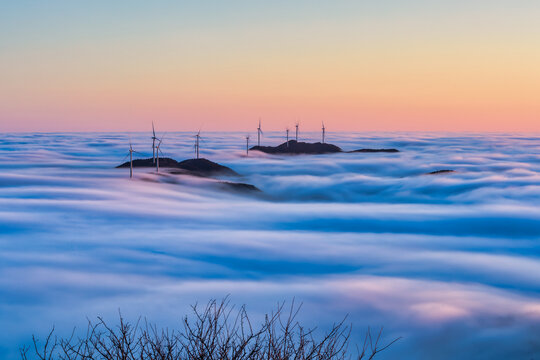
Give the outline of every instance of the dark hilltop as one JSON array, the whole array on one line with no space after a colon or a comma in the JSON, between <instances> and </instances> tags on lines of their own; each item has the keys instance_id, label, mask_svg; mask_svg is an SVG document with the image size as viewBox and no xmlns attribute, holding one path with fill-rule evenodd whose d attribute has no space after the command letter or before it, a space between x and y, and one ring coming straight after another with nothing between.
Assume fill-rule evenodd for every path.
<instances>
[{"instance_id":1,"label":"dark hilltop","mask_svg":"<svg viewBox=\"0 0 540 360\"><path fill-rule=\"evenodd\" d=\"M442 170L438 170L426 173L425 175L437 175L441 174L454 173L455 171L456 170L446 169L440 169Z\"/></svg>"},{"instance_id":2,"label":"dark hilltop","mask_svg":"<svg viewBox=\"0 0 540 360\"><path fill-rule=\"evenodd\" d=\"M159 158L159 164L160 168L180 169L177 173L205 176L218 175L235 176L239 176L239 174L230 168L211 161L204 158L194 159L190 159L179 162L171 158ZM133 160L133 167L144 167L148 168L157 166L156 165L151 157L146 159L137 159ZM119 168L130 168L130 162L128 161L116 167ZM170 173L175 173L174 171Z\"/></svg>"},{"instance_id":3,"label":"dark hilltop","mask_svg":"<svg viewBox=\"0 0 540 360\"><path fill-rule=\"evenodd\" d=\"M254 146L250 148L250 151L259 151L270 154L316 154L339 153L345 152L338 146L331 144L318 142L314 143L298 142L295 140L290 140L277 146ZM353 153L357 152L368 153L380 152L395 153L400 151L396 149L358 149L360 150L348 151L348 153Z\"/></svg>"},{"instance_id":4,"label":"dark hilltop","mask_svg":"<svg viewBox=\"0 0 540 360\"><path fill-rule=\"evenodd\" d=\"M259 151L271 154L320 154L342 152L342 149L337 146L330 144L318 142L314 143L298 142L294 140L290 140L274 147L270 146L253 146L249 151Z\"/></svg>"},{"instance_id":5,"label":"dark hilltop","mask_svg":"<svg viewBox=\"0 0 540 360\"><path fill-rule=\"evenodd\" d=\"M197 173L205 175L220 175L235 176L239 176L239 174L230 168L211 161L207 159L203 158L197 159L190 159L179 162L177 167L188 172Z\"/></svg>"},{"instance_id":6,"label":"dark hilltop","mask_svg":"<svg viewBox=\"0 0 540 360\"><path fill-rule=\"evenodd\" d=\"M379 149L375 149L365 148L366 149L361 149L350 151L348 152L351 153L376 153L380 152L391 153L395 153L399 152L399 150L392 148L386 148L388 149L383 148Z\"/></svg>"},{"instance_id":7,"label":"dark hilltop","mask_svg":"<svg viewBox=\"0 0 540 360\"><path fill-rule=\"evenodd\" d=\"M215 176L231 176L238 177L241 175L230 168L211 161L204 158L194 159L190 159L179 162L171 158L160 158L159 161L160 168L167 169L164 175L189 175L207 178ZM224 181L213 182L206 183L206 186L210 186L221 190L239 193L263 194L261 190L252 184ZM136 159L132 161L133 167L144 168L154 168L156 165L151 157L147 159ZM128 161L115 168L130 168L130 162Z\"/></svg>"},{"instance_id":8,"label":"dark hilltop","mask_svg":"<svg viewBox=\"0 0 540 360\"><path fill-rule=\"evenodd\" d=\"M135 159L132 161L134 169L136 167L156 167L156 164L154 163L152 158L149 158L145 159ZM160 167L165 168L170 168L177 167L178 162L176 160L169 158L164 157L159 159L159 163ZM117 166L116 168L129 168L130 166L130 162L128 161L122 164Z\"/></svg>"},{"instance_id":9,"label":"dark hilltop","mask_svg":"<svg viewBox=\"0 0 540 360\"><path fill-rule=\"evenodd\" d=\"M217 184L223 189L228 190L240 193L262 193L262 191L254 185L245 183L230 182L226 181L221 181Z\"/></svg>"}]
</instances>

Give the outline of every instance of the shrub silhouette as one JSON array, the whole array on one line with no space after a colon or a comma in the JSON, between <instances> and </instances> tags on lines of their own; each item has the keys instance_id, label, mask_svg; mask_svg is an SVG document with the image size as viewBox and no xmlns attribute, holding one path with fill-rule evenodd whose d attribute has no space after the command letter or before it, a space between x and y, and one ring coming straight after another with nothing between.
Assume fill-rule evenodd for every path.
<instances>
[{"instance_id":1,"label":"shrub silhouette","mask_svg":"<svg viewBox=\"0 0 540 360\"><path fill-rule=\"evenodd\" d=\"M183 318L181 330L159 329L145 321L139 320L135 325L125 321L120 313L118 326L111 326L100 317L95 323L89 321L86 333L83 337L77 337L74 330L70 338L56 338L53 328L43 343L33 336L33 345L20 349L22 360L38 359L43 360L290 360L337 360L353 358L347 349L350 342L351 326L345 325L344 320L333 325L331 329L318 339L314 336L314 329L306 329L297 322L296 318L301 306L295 306L294 302L286 309L284 303L279 304L275 311L267 315L259 327L254 328L243 305L236 311L226 298L220 302L213 300L201 309L198 305L192 306L193 316ZM379 345L382 332L382 328L374 337L368 328L361 348L357 348L356 359L371 359L394 343L395 339L384 345Z\"/></svg>"}]
</instances>

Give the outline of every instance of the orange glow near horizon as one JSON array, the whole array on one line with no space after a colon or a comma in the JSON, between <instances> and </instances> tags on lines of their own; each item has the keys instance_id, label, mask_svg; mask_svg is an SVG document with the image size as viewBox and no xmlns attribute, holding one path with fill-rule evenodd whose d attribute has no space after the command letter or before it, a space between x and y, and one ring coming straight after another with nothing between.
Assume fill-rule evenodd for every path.
<instances>
[{"instance_id":1,"label":"orange glow near horizon","mask_svg":"<svg viewBox=\"0 0 540 360\"><path fill-rule=\"evenodd\" d=\"M431 18L412 13L406 16L380 14L357 21L354 16L344 14L342 23L337 13L333 22L325 22L315 13L298 26L293 20L266 19L266 27L257 26L245 19L238 23L226 18L204 26L197 24L178 29L175 21L161 25L161 13L152 22L148 18L141 29L130 23L130 18L113 18L129 30L105 35L93 34L81 25L69 23L77 30L72 34L47 28L50 33L42 36L23 34L6 25L15 38L0 50L0 131L145 131L152 119L168 130L193 130L203 125L209 130L243 131L254 127L258 117L263 117L266 130L277 130L300 120L308 130L317 130L322 120L333 131L540 131L540 48L540 29L535 16L537 9L515 9L507 14L502 9L485 14L464 13L467 9L454 9L455 13L445 14L441 9L432 9ZM103 25L87 20L89 28ZM41 20L45 27L54 19ZM204 21L199 9L193 9Z\"/></svg>"}]
</instances>

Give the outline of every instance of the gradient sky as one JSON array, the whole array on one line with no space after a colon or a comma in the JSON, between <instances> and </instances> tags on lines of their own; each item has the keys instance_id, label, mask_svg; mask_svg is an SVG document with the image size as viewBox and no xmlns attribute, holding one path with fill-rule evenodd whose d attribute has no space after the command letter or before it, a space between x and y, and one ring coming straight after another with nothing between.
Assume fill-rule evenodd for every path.
<instances>
[{"instance_id":1,"label":"gradient sky","mask_svg":"<svg viewBox=\"0 0 540 360\"><path fill-rule=\"evenodd\" d=\"M444 1L410 0L352 1L340 0L258 1L18 1L0 2L0 131L78 131L147 130L152 119L164 130L243 130L255 127L260 115L267 130L280 129L300 119L305 130L317 130L324 119L329 131L396 130L457 131L540 131L540 2L536 0L508 0Z\"/></svg>"}]
</instances>

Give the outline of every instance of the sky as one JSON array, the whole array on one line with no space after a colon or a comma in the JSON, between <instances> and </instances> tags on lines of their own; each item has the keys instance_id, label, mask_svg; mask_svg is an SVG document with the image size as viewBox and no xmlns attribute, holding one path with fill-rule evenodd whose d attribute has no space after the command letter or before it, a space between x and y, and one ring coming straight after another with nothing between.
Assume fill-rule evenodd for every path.
<instances>
[{"instance_id":1,"label":"sky","mask_svg":"<svg viewBox=\"0 0 540 360\"><path fill-rule=\"evenodd\" d=\"M251 1L89 1L0 1L0 131L147 131L152 120L168 131L212 130L221 131L242 131L256 127L257 119L262 117L264 130L279 130L300 121L305 130L317 130L323 120L329 131L487 131L540 132L540 21L540 2L533 0L426 1L422 0L349 1L345 0Z\"/></svg>"}]
</instances>

